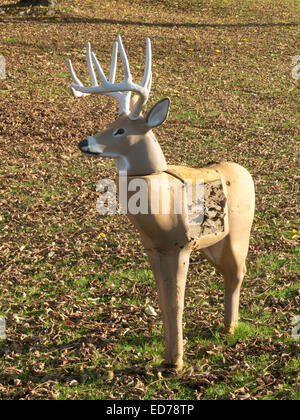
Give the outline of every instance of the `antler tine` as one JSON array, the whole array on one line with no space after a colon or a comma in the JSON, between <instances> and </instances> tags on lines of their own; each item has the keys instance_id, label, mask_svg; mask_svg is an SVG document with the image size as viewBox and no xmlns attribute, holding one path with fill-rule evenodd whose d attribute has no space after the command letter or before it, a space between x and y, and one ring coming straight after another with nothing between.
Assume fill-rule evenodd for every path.
<instances>
[{"instance_id":1,"label":"antler tine","mask_svg":"<svg viewBox=\"0 0 300 420\"><path fill-rule=\"evenodd\" d=\"M92 82L92 86L97 86L98 84L94 68L92 61L92 57L91 44L88 42L86 45L86 53L88 68L90 76Z\"/></svg>"},{"instance_id":2,"label":"antler tine","mask_svg":"<svg viewBox=\"0 0 300 420\"><path fill-rule=\"evenodd\" d=\"M151 91L152 81L152 71L147 85L147 90L148 88L149 92Z\"/></svg>"},{"instance_id":3,"label":"antler tine","mask_svg":"<svg viewBox=\"0 0 300 420\"><path fill-rule=\"evenodd\" d=\"M151 78L152 80L152 74L151 70L152 64L152 56L151 43L150 38L147 38L146 43L146 63L143 81L142 82L142 86L147 86L148 89L149 81ZM150 86L151 88L151 84L150 82Z\"/></svg>"},{"instance_id":4,"label":"antler tine","mask_svg":"<svg viewBox=\"0 0 300 420\"><path fill-rule=\"evenodd\" d=\"M115 81L116 70L117 62L118 44L117 42L114 42L112 57L111 64L110 74L109 81L110 83L114 83Z\"/></svg>"},{"instance_id":5,"label":"antler tine","mask_svg":"<svg viewBox=\"0 0 300 420\"><path fill-rule=\"evenodd\" d=\"M91 58L96 68L98 74L102 83L101 85L96 84L95 87L96 88L104 87L107 83L107 80L102 68L94 52L91 52ZM99 91L99 93L105 93L100 91ZM96 92L95 88L93 93Z\"/></svg>"},{"instance_id":6,"label":"antler tine","mask_svg":"<svg viewBox=\"0 0 300 420\"><path fill-rule=\"evenodd\" d=\"M80 80L77 76L74 70L71 60L69 58L68 62L68 66L72 79L77 86L83 86L82 82ZM74 96L78 97L82 97L87 96L90 94L81 92L80 91L76 89L71 85L72 93L73 91Z\"/></svg>"},{"instance_id":7,"label":"antler tine","mask_svg":"<svg viewBox=\"0 0 300 420\"><path fill-rule=\"evenodd\" d=\"M130 73L130 68L127 56L124 48L122 42L120 35L118 35L117 40L120 52L121 57L123 64L124 69L125 81L127 81L131 82L132 80L131 71Z\"/></svg>"},{"instance_id":8,"label":"antler tine","mask_svg":"<svg viewBox=\"0 0 300 420\"><path fill-rule=\"evenodd\" d=\"M152 73L151 69L152 65L152 57L151 42L149 38L147 38L146 43L146 62L143 80L140 85L143 89L140 93L139 99L134 106L129 116L129 118L133 120L138 119L141 112L146 103L147 103L151 88L152 80Z\"/></svg>"}]
</instances>

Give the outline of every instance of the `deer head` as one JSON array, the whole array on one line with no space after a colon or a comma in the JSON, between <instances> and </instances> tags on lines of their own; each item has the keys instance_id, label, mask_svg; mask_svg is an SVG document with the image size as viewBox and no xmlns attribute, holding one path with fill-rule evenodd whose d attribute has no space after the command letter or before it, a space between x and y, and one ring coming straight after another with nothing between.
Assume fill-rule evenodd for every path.
<instances>
[{"instance_id":1,"label":"deer head","mask_svg":"<svg viewBox=\"0 0 300 420\"><path fill-rule=\"evenodd\" d=\"M119 172L125 172L129 175L144 175L163 171L167 169L166 161L159 145L152 131L153 128L163 123L167 117L170 103L168 97L161 100L143 117L141 113L147 102L150 92L152 80L151 63L151 41L147 37L146 52L146 65L143 79L141 83L133 83L127 56L119 35L114 45L109 78L108 81L95 55L91 50L91 46L88 42L86 51L88 68L92 85L88 87L84 86L75 73L71 61L68 62L70 71L73 81L71 87L76 97L82 97L92 94L103 94L111 96L119 101L119 117L107 129L80 142L79 147L82 152L89 155L116 158ZM119 83L115 83L118 50L120 53L124 70L124 80ZM137 94L137 101L131 101L131 93ZM102 83L98 84L97 74Z\"/></svg>"}]
</instances>

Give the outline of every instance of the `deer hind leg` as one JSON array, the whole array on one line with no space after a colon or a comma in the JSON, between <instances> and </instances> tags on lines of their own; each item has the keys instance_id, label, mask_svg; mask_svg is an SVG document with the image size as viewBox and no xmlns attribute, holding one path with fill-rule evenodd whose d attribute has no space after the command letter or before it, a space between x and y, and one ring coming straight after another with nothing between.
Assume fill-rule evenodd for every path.
<instances>
[{"instance_id":1,"label":"deer hind leg","mask_svg":"<svg viewBox=\"0 0 300 420\"><path fill-rule=\"evenodd\" d=\"M182 321L184 306L184 299L186 280L189 264L190 251L183 249L172 249L174 250L160 251L156 250L148 251L148 254L157 285L160 306L162 313L164 326L165 344L165 357L164 364L179 370L183 367L183 340Z\"/></svg>"},{"instance_id":2,"label":"deer hind leg","mask_svg":"<svg viewBox=\"0 0 300 420\"><path fill-rule=\"evenodd\" d=\"M240 238L238 243L231 241L233 240L228 236L218 243L208 248L201 250L206 257L216 268L223 276L225 283L225 317L224 321L225 325L225 329L228 334L233 334L235 329L238 325L239 304L240 298L240 292L243 280L246 273L246 268L245 263L247 255L249 243L249 237Z\"/></svg>"}]
</instances>

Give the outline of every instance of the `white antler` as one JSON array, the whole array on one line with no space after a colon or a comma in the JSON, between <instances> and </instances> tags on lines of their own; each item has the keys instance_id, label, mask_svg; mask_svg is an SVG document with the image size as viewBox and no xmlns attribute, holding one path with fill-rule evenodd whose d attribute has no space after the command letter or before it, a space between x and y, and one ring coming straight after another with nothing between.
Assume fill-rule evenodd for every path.
<instances>
[{"instance_id":1,"label":"white antler","mask_svg":"<svg viewBox=\"0 0 300 420\"><path fill-rule=\"evenodd\" d=\"M80 97L92 94L104 94L112 96L118 100L120 105L119 112L129 114L129 118L133 120L138 119L143 108L147 102L150 93L152 80L151 65L152 60L151 55L151 43L149 38L147 38L146 55L146 63L144 75L142 82L138 84L133 83L127 56L122 43L121 37L119 35L114 45L109 79L107 80L101 66L98 61L95 55L91 50L90 42L87 45L87 62L92 86L86 87L82 84L74 71L71 61L68 61L70 72L74 83L70 84L75 96ZM118 49L119 49L124 69L124 81L120 83L115 83ZM130 113L130 100L131 92L137 93L140 96ZM101 84L98 84L95 68L100 79Z\"/></svg>"}]
</instances>

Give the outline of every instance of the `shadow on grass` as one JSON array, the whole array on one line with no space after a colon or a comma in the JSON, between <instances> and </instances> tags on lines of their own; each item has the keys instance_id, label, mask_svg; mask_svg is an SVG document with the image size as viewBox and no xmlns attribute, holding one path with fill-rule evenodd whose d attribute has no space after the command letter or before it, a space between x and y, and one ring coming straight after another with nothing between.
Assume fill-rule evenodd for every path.
<instances>
[{"instance_id":1,"label":"shadow on grass","mask_svg":"<svg viewBox=\"0 0 300 420\"><path fill-rule=\"evenodd\" d=\"M171 28L175 27L196 28L228 28L251 27L281 27L300 26L300 22L289 22L267 23L256 22L244 23L199 23L194 23L188 22L184 23L168 22L153 22L131 21L116 19L109 19L69 16L47 16L44 15L40 16L22 16L18 17L14 16L11 18L0 17L0 22L20 22L24 21L29 22L36 22L51 23L55 24L59 23L64 24L76 23L91 24L109 24L113 25L136 26L154 27ZM18 9L25 9L17 3L10 4L1 6L1 9L8 11Z\"/></svg>"}]
</instances>

